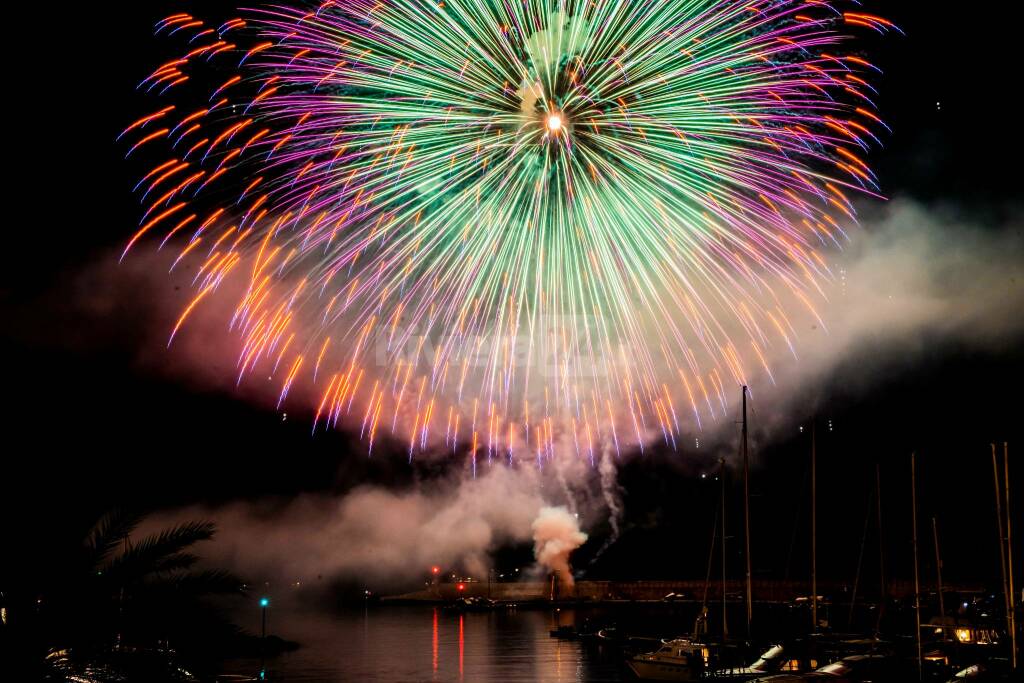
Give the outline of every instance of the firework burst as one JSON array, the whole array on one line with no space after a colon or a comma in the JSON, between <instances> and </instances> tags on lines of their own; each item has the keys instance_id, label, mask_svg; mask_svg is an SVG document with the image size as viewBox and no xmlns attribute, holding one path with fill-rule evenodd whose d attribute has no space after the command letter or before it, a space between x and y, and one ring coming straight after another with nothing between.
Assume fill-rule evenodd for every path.
<instances>
[{"instance_id":1,"label":"firework burst","mask_svg":"<svg viewBox=\"0 0 1024 683\"><path fill-rule=\"evenodd\" d=\"M562 443L591 460L600 444L640 443L659 433L673 446L681 432L725 411L725 392L759 374L771 378L767 357L776 346L793 350L796 334L784 301L796 302L814 316L830 273L823 252L843 239L842 225L853 221L852 196L878 190L863 156L884 128L871 103L871 63L843 49L848 25L883 32L894 27L882 18L815 1L654 0L647 2L547 0L348 0L303 9L275 5L213 27L183 13L159 21L156 30L184 43L184 52L141 81L141 91L203 102L193 110L165 104L124 131L129 156L159 156L138 184L147 208L125 252L153 233L178 250L175 266L197 268L196 291L170 335L173 339L195 308L222 289L241 292L228 328L241 339L238 380L259 369L280 378L280 405L298 381L314 388L313 427L346 420L371 443L382 429L408 438L409 454L440 446L495 458L528 452L542 462Z\"/></svg>"}]
</instances>

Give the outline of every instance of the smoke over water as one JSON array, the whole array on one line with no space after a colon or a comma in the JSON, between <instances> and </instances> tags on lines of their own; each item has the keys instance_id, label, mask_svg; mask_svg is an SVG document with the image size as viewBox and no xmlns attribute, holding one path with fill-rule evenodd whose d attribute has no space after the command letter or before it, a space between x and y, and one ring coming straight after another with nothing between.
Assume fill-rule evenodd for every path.
<instances>
[{"instance_id":1,"label":"smoke over water","mask_svg":"<svg viewBox=\"0 0 1024 683\"><path fill-rule=\"evenodd\" d=\"M214 520L219 527L218 540L208 551L209 558L249 576L267 576L286 581L308 581L319 576L399 584L427 574L432 565L462 569L472 576L485 575L490 563L489 554L503 545L530 542L533 522L545 506L535 474L529 469L490 467L478 478L455 477L402 492L370 487L357 488L342 498L307 493L289 501L268 500L261 503L240 503L218 508L191 508L170 513L173 519L202 517ZM154 526L173 520L155 519Z\"/></svg>"},{"instance_id":2,"label":"smoke over water","mask_svg":"<svg viewBox=\"0 0 1024 683\"><path fill-rule=\"evenodd\" d=\"M557 574L563 587L571 588L575 583L569 564L569 555L587 541L588 535L580 531L577 518L564 507L543 507L532 524L535 557L542 566Z\"/></svg>"},{"instance_id":3,"label":"smoke over water","mask_svg":"<svg viewBox=\"0 0 1024 683\"><path fill-rule=\"evenodd\" d=\"M374 487L360 487L340 499L325 495L306 494L289 501L267 500L260 503L238 503L216 508L195 507L169 512L148 521L154 529L189 518L211 518L218 526L218 541L204 552L210 560L246 576L265 577L280 581L307 583L318 577L356 579L371 583L402 586L426 575L432 565L459 569L471 576L486 576L493 551L505 545L533 543L535 558L541 570L557 573L563 586L574 585L568 557L589 538L580 530L578 517L564 506L551 507L540 494L545 486L536 470L495 465L476 478L460 475L401 493Z\"/></svg>"}]
</instances>

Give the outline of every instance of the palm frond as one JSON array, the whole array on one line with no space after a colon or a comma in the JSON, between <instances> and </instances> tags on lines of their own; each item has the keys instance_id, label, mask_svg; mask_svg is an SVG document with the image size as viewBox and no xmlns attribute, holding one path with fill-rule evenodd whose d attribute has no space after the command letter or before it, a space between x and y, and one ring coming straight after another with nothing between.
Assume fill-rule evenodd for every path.
<instances>
[{"instance_id":1,"label":"palm frond","mask_svg":"<svg viewBox=\"0 0 1024 683\"><path fill-rule=\"evenodd\" d=\"M118 577L125 581L137 580L155 571L170 557L178 554L195 543L212 538L215 531L215 525L207 521L194 521L181 524L145 538L130 547L120 554L112 558L107 568L107 573Z\"/></svg>"},{"instance_id":2,"label":"palm frond","mask_svg":"<svg viewBox=\"0 0 1024 683\"><path fill-rule=\"evenodd\" d=\"M90 567L97 567L107 560L125 538L137 527L141 520L141 515L121 509L114 509L102 516L93 527L88 536L85 543L87 560Z\"/></svg>"},{"instance_id":3,"label":"palm frond","mask_svg":"<svg viewBox=\"0 0 1024 683\"><path fill-rule=\"evenodd\" d=\"M152 573L165 573L189 569L198 562L199 557L191 553L182 552L167 556L155 562L152 569Z\"/></svg>"}]
</instances>

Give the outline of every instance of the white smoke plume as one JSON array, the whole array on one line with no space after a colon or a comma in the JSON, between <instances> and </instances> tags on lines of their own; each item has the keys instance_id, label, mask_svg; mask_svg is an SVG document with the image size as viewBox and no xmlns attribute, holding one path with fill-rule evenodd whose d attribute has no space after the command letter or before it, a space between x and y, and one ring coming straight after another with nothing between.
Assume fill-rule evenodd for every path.
<instances>
[{"instance_id":1,"label":"white smoke plume","mask_svg":"<svg viewBox=\"0 0 1024 683\"><path fill-rule=\"evenodd\" d=\"M1008 225L991 226L957 213L954 209L926 208L908 200L893 200L851 232L851 240L831 257L834 280L826 291L829 301L821 308L826 329L806 319L795 343L795 359L787 348L776 348L769 360L775 383L763 377L752 382L753 406L763 427L781 426L816 409L814 403L823 400L818 388L828 379L844 381L847 392L866 392L887 375L911 369L937 345L954 345L973 350L996 352L1016 343L1024 329L1024 235L1020 218ZM854 372L837 375L849 364L857 365ZM734 415L719 424L731 426Z\"/></svg>"},{"instance_id":2,"label":"white smoke plume","mask_svg":"<svg viewBox=\"0 0 1024 683\"><path fill-rule=\"evenodd\" d=\"M592 558L591 563L595 561L613 544L617 541L621 533L621 527L622 517L624 512L621 499L621 489L617 480L617 470L610 444L606 444L602 449L598 469L601 492L605 506L608 511L608 521L611 529L611 533Z\"/></svg>"},{"instance_id":3,"label":"white smoke plume","mask_svg":"<svg viewBox=\"0 0 1024 683\"><path fill-rule=\"evenodd\" d=\"M566 507L543 507L532 524L535 557L541 565L556 573L563 586L570 588L575 584L569 564L569 555L587 541L588 535L580 530L577 517L569 512Z\"/></svg>"},{"instance_id":4,"label":"white smoke plume","mask_svg":"<svg viewBox=\"0 0 1024 683\"><path fill-rule=\"evenodd\" d=\"M488 468L479 478L456 478L400 492L374 487L358 488L341 498L308 493L286 502L238 503L218 508L188 508L149 521L156 528L181 519L207 518L218 524L218 541L204 552L214 563L231 568L244 576L264 576L291 582L309 580L318 576L360 579L370 582L401 583L429 573L431 566L459 567L472 576L487 575L490 553L503 545L530 542L533 521L545 505L534 473L528 469L499 466Z\"/></svg>"},{"instance_id":5,"label":"white smoke plume","mask_svg":"<svg viewBox=\"0 0 1024 683\"><path fill-rule=\"evenodd\" d=\"M589 536L580 529L580 515L546 501L541 493L547 488L559 488L557 479L526 467L489 466L477 479L463 473L406 491L391 491L378 487L359 487L341 498L307 493L290 500L236 503L218 507L191 507L153 516L145 525L155 530L187 519L206 518L218 524L217 542L204 550L204 556L216 566L224 566L244 576L307 583L320 576L394 585L405 584L428 574L432 566L459 568L471 576L485 576L490 567L490 555L501 546L532 542L538 567L557 574L563 587L573 586L569 555L585 543ZM582 496L591 517L602 514Z\"/></svg>"}]
</instances>

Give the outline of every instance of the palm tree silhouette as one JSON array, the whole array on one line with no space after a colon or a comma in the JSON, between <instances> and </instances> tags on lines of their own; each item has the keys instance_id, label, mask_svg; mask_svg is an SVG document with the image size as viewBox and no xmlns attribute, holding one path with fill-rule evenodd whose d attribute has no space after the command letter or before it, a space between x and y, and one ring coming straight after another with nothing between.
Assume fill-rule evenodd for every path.
<instances>
[{"instance_id":1,"label":"palm tree silhouette","mask_svg":"<svg viewBox=\"0 0 1024 683\"><path fill-rule=\"evenodd\" d=\"M29 619L19 620L22 626L28 625L44 670L51 676L66 674L82 667L130 669L150 680L177 679L152 669L179 669L182 662L194 667L214 660L244 635L222 613L216 597L243 594L242 581L226 571L197 568L200 558L191 551L196 544L213 538L216 527L209 521L190 521L148 534L137 533L145 518L135 513L117 509L104 515L93 527L81 545L66 556L66 562L37 601L39 606Z\"/></svg>"}]
</instances>

